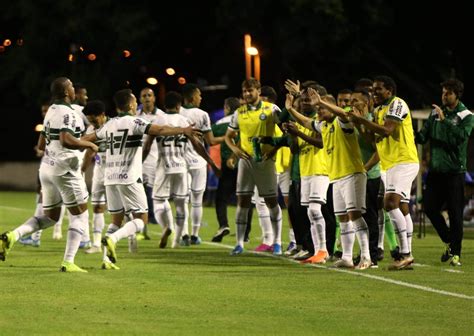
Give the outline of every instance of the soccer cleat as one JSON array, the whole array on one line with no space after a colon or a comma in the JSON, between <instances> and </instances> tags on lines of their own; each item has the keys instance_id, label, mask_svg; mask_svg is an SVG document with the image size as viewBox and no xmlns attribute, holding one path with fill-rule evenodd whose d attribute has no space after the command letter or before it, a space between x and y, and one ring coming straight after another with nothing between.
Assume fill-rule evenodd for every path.
<instances>
[{"instance_id":1,"label":"soccer cleat","mask_svg":"<svg viewBox=\"0 0 474 336\"><path fill-rule=\"evenodd\" d=\"M445 244L445 250L441 257L441 262L446 262L452 258L453 256L451 252L450 246L449 244Z\"/></svg>"},{"instance_id":2,"label":"soccer cleat","mask_svg":"<svg viewBox=\"0 0 474 336\"><path fill-rule=\"evenodd\" d=\"M373 261L372 260L370 268L374 269L378 269L379 268L377 260Z\"/></svg>"},{"instance_id":3,"label":"soccer cleat","mask_svg":"<svg viewBox=\"0 0 474 336\"><path fill-rule=\"evenodd\" d=\"M300 250L298 247L293 248L295 249L288 250L284 252L284 255L288 257L291 257L297 254Z\"/></svg>"},{"instance_id":4,"label":"soccer cleat","mask_svg":"<svg viewBox=\"0 0 474 336\"><path fill-rule=\"evenodd\" d=\"M229 227L221 227L212 238L212 242L222 242L223 237L231 233Z\"/></svg>"},{"instance_id":5,"label":"soccer cleat","mask_svg":"<svg viewBox=\"0 0 474 336\"><path fill-rule=\"evenodd\" d=\"M330 267L333 268L354 268L354 264L353 264L352 260L341 259L337 261Z\"/></svg>"},{"instance_id":6,"label":"soccer cleat","mask_svg":"<svg viewBox=\"0 0 474 336\"><path fill-rule=\"evenodd\" d=\"M0 235L1 248L0 255L0 260L1 260L5 261L6 257L10 251L16 241L15 236L15 235L11 230Z\"/></svg>"},{"instance_id":7,"label":"soccer cleat","mask_svg":"<svg viewBox=\"0 0 474 336\"><path fill-rule=\"evenodd\" d=\"M342 251L337 250L335 251L334 252L333 256L338 259L341 259L343 254Z\"/></svg>"},{"instance_id":8,"label":"soccer cleat","mask_svg":"<svg viewBox=\"0 0 474 336\"><path fill-rule=\"evenodd\" d=\"M400 254L400 259L394 261L388 268L390 270L397 270L408 269L414 261L414 258L409 254L404 255Z\"/></svg>"},{"instance_id":9,"label":"soccer cleat","mask_svg":"<svg viewBox=\"0 0 474 336\"><path fill-rule=\"evenodd\" d=\"M120 268L118 266L113 263L109 261L103 261L101 268L104 270L120 270Z\"/></svg>"},{"instance_id":10,"label":"soccer cleat","mask_svg":"<svg viewBox=\"0 0 474 336\"><path fill-rule=\"evenodd\" d=\"M370 268L371 268L372 264L371 260L372 259L363 257L363 258L360 259L360 261L355 268L355 269L360 270L364 270Z\"/></svg>"},{"instance_id":11,"label":"soccer cleat","mask_svg":"<svg viewBox=\"0 0 474 336\"><path fill-rule=\"evenodd\" d=\"M113 264L117 262L117 257L115 249L115 244L110 237L103 237L101 241L103 246L106 247L107 251L107 256Z\"/></svg>"},{"instance_id":12,"label":"soccer cleat","mask_svg":"<svg viewBox=\"0 0 474 336\"><path fill-rule=\"evenodd\" d=\"M79 248L82 249L87 249L91 247L92 245L91 241L89 240L87 241L81 241L79 245Z\"/></svg>"},{"instance_id":13,"label":"soccer cleat","mask_svg":"<svg viewBox=\"0 0 474 336\"><path fill-rule=\"evenodd\" d=\"M272 245L272 254L275 255L280 255L284 254L282 252L281 244L276 243Z\"/></svg>"},{"instance_id":14,"label":"soccer cleat","mask_svg":"<svg viewBox=\"0 0 474 336\"><path fill-rule=\"evenodd\" d=\"M201 238L199 236L195 236L191 235L190 242L191 245L200 245L201 243Z\"/></svg>"},{"instance_id":15,"label":"soccer cleat","mask_svg":"<svg viewBox=\"0 0 474 336\"><path fill-rule=\"evenodd\" d=\"M460 261L460 257L458 255L454 255L451 260L450 265L452 266L456 266L454 267L460 266L462 265Z\"/></svg>"},{"instance_id":16,"label":"soccer cleat","mask_svg":"<svg viewBox=\"0 0 474 336\"><path fill-rule=\"evenodd\" d=\"M167 245L169 236L171 235L172 231L170 228L166 228L163 233L161 239L160 238L159 248L165 248Z\"/></svg>"},{"instance_id":17,"label":"soccer cleat","mask_svg":"<svg viewBox=\"0 0 474 336\"><path fill-rule=\"evenodd\" d=\"M377 248L377 261L382 261L384 258L384 250L381 248Z\"/></svg>"},{"instance_id":18,"label":"soccer cleat","mask_svg":"<svg viewBox=\"0 0 474 336\"><path fill-rule=\"evenodd\" d=\"M100 253L101 251L101 247L99 246L93 246L88 249L84 251L86 252L84 253L89 254Z\"/></svg>"},{"instance_id":19,"label":"soccer cleat","mask_svg":"<svg viewBox=\"0 0 474 336\"><path fill-rule=\"evenodd\" d=\"M18 240L19 243L23 245L29 245L35 247L40 247L41 241L39 240L35 240L30 237L32 236L27 236L29 237L23 237Z\"/></svg>"},{"instance_id":20,"label":"soccer cleat","mask_svg":"<svg viewBox=\"0 0 474 336\"><path fill-rule=\"evenodd\" d=\"M272 252L273 250L272 246L265 244L261 243L263 244L260 244L260 245L256 247L254 251L257 252Z\"/></svg>"},{"instance_id":21,"label":"soccer cleat","mask_svg":"<svg viewBox=\"0 0 474 336\"><path fill-rule=\"evenodd\" d=\"M329 256L327 251L323 250L319 250L315 255L304 260L300 261L301 263L320 264L325 264Z\"/></svg>"},{"instance_id":22,"label":"soccer cleat","mask_svg":"<svg viewBox=\"0 0 474 336\"><path fill-rule=\"evenodd\" d=\"M190 246L191 242L190 244L190 239L189 234L188 236L187 234L182 236L180 241L179 244L181 246Z\"/></svg>"},{"instance_id":23,"label":"soccer cleat","mask_svg":"<svg viewBox=\"0 0 474 336\"><path fill-rule=\"evenodd\" d=\"M69 262L63 261L60 268L60 272L78 272L87 273L88 271L81 268L73 263Z\"/></svg>"},{"instance_id":24,"label":"soccer cleat","mask_svg":"<svg viewBox=\"0 0 474 336\"><path fill-rule=\"evenodd\" d=\"M242 254L244 250L242 246L238 245L236 245L233 250L232 250L230 254L233 255L238 255Z\"/></svg>"},{"instance_id":25,"label":"soccer cleat","mask_svg":"<svg viewBox=\"0 0 474 336\"><path fill-rule=\"evenodd\" d=\"M293 256L292 255L292 259L300 261L310 258L312 255L313 257L313 253L310 252L305 250L301 250L301 251Z\"/></svg>"},{"instance_id":26,"label":"soccer cleat","mask_svg":"<svg viewBox=\"0 0 474 336\"><path fill-rule=\"evenodd\" d=\"M53 240L60 240L62 239L62 235L61 226L56 227L56 224L54 227L53 233L53 237L52 235Z\"/></svg>"}]
</instances>

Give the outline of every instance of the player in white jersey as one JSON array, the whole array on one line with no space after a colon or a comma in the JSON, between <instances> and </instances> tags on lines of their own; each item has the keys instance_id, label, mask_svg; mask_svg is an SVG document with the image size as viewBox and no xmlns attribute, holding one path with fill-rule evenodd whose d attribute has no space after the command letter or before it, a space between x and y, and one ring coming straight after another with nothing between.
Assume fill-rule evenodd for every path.
<instances>
[{"instance_id":1,"label":"player in white jersey","mask_svg":"<svg viewBox=\"0 0 474 336\"><path fill-rule=\"evenodd\" d=\"M188 194L188 167L186 159L186 153L191 146L195 147L200 156L205 157L205 160L213 163L202 144L191 139L192 145L188 143L188 138L184 137L178 136L157 137L149 136L145 144L144 157L146 157L149 149L154 141L157 143L159 152L158 156L157 169L153 193L153 197L155 209L155 215L158 221L163 227L163 235L160 244L160 248L166 247L168 237L172 232L174 227L173 220L169 203L169 199L173 197L175 203L176 213L176 229L172 247L177 247L184 228L185 220L185 200ZM154 121L154 123L166 124L171 126L184 127L191 125L190 121L178 113L180 109L182 99L180 94L176 92L170 91L165 95L165 104L166 114L158 116Z\"/></svg>"},{"instance_id":2,"label":"player in white jersey","mask_svg":"<svg viewBox=\"0 0 474 336\"><path fill-rule=\"evenodd\" d=\"M104 140L95 142L99 149L97 154L87 149L82 166L83 174L94 160L91 193L91 203L93 207L93 223L92 246L84 252L88 254L101 252L101 243L102 233L105 223L104 213L106 209L106 194L104 182L106 151L106 142ZM105 106L103 102L97 100L88 102L84 108L84 113L88 117L90 124L85 134L89 134L100 128L108 119L105 113Z\"/></svg>"},{"instance_id":3,"label":"player in white jersey","mask_svg":"<svg viewBox=\"0 0 474 336\"><path fill-rule=\"evenodd\" d=\"M60 270L64 272L88 272L74 264L74 258L79 247L81 237L88 223L88 210L87 206L88 192L84 179L80 171L78 149L90 149L97 151L97 146L89 141L78 139L85 130L84 123L70 105L76 96L72 82L66 77L55 78L51 85L51 91L54 101L48 110L43 123L44 129L38 141L38 148L46 152L40 168L40 177L42 188L44 215L31 218L13 231L6 232L0 236L2 244L0 252L0 259L4 260L14 243L22 236L52 226L59 219L62 203L66 204L70 213L70 217L65 254Z\"/></svg>"},{"instance_id":4,"label":"player in white jersey","mask_svg":"<svg viewBox=\"0 0 474 336\"><path fill-rule=\"evenodd\" d=\"M143 226L147 224L147 204L145 192L142 183L142 139L144 134L168 136L183 134L190 137L194 136L192 127L180 128L158 125L153 125L144 119L136 117L137 101L131 90L126 89L116 92L114 99L119 116L111 119L94 133L85 135L84 139L95 141L105 138L107 145L104 183L106 187L107 204L113 223L109 225L106 236L101 242L106 248L104 252L103 269L119 269L115 264L117 260L116 245L119 240L142 231ZM131 213L133 218L122 226L122 222L125 215Z\"/></svg>"},{"instance_id":5,"label":"player in white jersey","mask_svg":"<svg viewBox=\"0 0 474 336\"><path fill-rule=\"evenodd\" d=\"M191 209L191 216L192 230L189 244L200 244L201 240L199 236L199 230L201 226L202 216L202 202L207 180L207 163L196 151L192 146L188 146L188 150L186 154L186 159L189 172L188 182L190 191ZM195 128L200 130L203 134L204 139L208 145L213 145L218 144L224 141L224 137L214 137L211 128L211 122L208 113L199 108L202 101L201 92L197 85L189 83L183 86L182 92L184 104L179 113L187 118L193 124ZM188 245L187 224L187 217L186 215L183 236L183 245ZM186 206L185 210L187 215L188 206Z\"/></svg>"},{"instance_id":6,"label":"player in white jersey","mask_svg":"<svg viewBox=\"0 0 474 336\"><path fill-rule=\"evenodd\" d=\"M146 192L149 212L148 210L149 223L157 224L157 222L154 213L152 193L155 176L157 159L158 153L157 144L153 143L145 160L143 160L143 182ZM141 90L140 95L140 100L141 106L138 110L138 116L151 122L158 115L164 114L165 112L155 106L156 98L154 92L151 88L146 87ZM145 239L149 239L149 237L145 231L144 236Z\"/></svg>"}]
</instances>

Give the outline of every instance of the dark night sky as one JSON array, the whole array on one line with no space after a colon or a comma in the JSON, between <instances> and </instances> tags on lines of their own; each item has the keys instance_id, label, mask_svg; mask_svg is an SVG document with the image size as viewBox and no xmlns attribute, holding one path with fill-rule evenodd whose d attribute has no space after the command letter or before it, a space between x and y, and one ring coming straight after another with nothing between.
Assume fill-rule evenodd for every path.
<instances>
[{"instance_id":1,"label":"dark night sky","mask_svg":"<svg viewBox=\"0 0 474 336\"><path fill-rule=\"evenodd\" d=\"M39 103L49 96L48 85L53 78L64 75L87 86L90 99L103 99L112 110L111 97L116 90L128 85L138 94L148 74L155 74L168 90L180 90L175 77L166 77L163 70L170 65L191 82L228 85L228 90L203 94L203 108L210 111L221 108L223 97L240 95L240 84L245 76L243 37L245 33L250 33L261 54L262 68L262 84L274 86L282 99L284 94L283 81L287 78L304 80L316 79L335 95L338 89L351 87L357 78L386 74L397 80L399 94L415 110L439 101L439 82L453 75L464 81L467 92L463 100L469 108L474 106L472 55L467 50L472 30L466 2L436 3L427 1L335 0L289 0L174 2L97 0L90 2L40 0L33 2L22 1L3 2L0 17L0 43L9 37L14 43L0 54L0 87L2 94L2 143L22 135L27 145L15 145L15 149L2 150L2 160L34 160L32 148L37 137L32 130L40 120ZM84 47L85 51L76 53L76 62L66 61L72 44ZM93 51L98 57L94 62L87 61L86 54ZM129 49L133 56L126 60L121 53L123 49ZM19 37L25 42L21 47L15 43Z\"/></svg>"}]
</instances>

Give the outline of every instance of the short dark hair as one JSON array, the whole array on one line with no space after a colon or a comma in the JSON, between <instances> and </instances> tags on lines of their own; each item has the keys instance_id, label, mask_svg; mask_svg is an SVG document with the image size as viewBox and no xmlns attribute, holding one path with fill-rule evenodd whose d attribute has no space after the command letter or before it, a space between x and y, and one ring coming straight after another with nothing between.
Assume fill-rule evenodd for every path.
<instances>
[{"instance_id":1,"label":"short dark hair","mask_svg":"<svg viewBox=\"0 0 474 336\"><path fill-rule=\"evenodd\" d=\"M301 91L303 91L311 87L312 88L316 90L320 96L324 96L328 94L328 93L325 87L321 85L317 82L313 80L306 80L308 81L304 81L301 85Z\"/></svg>"},{"instance_id":2,"label":"short dark hair","mask_svg":"<svg viewBox=\"0 0 474 336\"><path fill-rule=\"evenodd\" d=\"M166 93L164 101L164 105L165 109L171 109L175 108L182 103L182 97L178 92L174 91L170 91Z\"/></svg>"},{"instance_id":3,"label":"short dark hair","mask_svg":"<svg viewBox=\"0 0 474 336\"><path fill-rule=\"evenodd\" d=\"M224 104L228 106L231 112L233 112L239 108L241 104L240 105L240 100L236 97L229 97L224 100Z\"/></svg>"},{"instance_id":4,"label":"short dark hair","mask_svg":"<svg viewBox=\"0 0 474 336\"><path fill-rule=\"evenodd\" d=\"M127 112L126 110L128 105L129 105L132 98L133 93L131 89L123 89L116 92L113 98L115 104L118 109L122 111Z\"/></svg>"},{"instance_id":5,"label":"short dark hair","mask_svg":"<svg viewBox=\"0 0 474 336\"><path fill-rule=\"evenodd\" d=\"M370 92L365 88L361 87L360 88L356 88L352 93L359 93L366 97L369 102L371 98Z\"/></svg>"},{"instance_id":6,"label":"short dark hair","mask_svg":"<svg viewBox=\"0 0 474 336\"><path fill-rule=\"evenodd\" d=\"M184 85L182 89L182 97L187 100L193 99L192 98L193 94L199 89L198 85L197 85L193 83L188 83Z\"/></svg>"},{"instance_id":7,"label":"short dark hair","mask_svg":"<svg viewBox=\"0 0 474 336\"><path fill-rule=\"evenodd\" d=\"M89 115L98 116L105 112L105 105L102 101L98 100L94 100L87 102L87 103L83 109L83 113L87 116Z\"/></svg>"},{"instance_id":8,"label":"short dark hair","mask_svg":"<svg viewBox=\"0 0 474 336\"><path fill-rule=\"evenodd\" d=\"M397 86L395 82L391 77L383 75L379 75L381 76L377 76L374 78L374 82L378 81L379 82L383 83L386 89L391 91L393 96L396 96L397 92Z\"/></svg>"},{"instance_id":9,"label":"short dark hair","mask_svg":"<svg viewBox=\"0 0 474 336\"><path fill-rule=\"evenodd\" d=\"M270 86L266 85L261 87L261 92L260 96L267 97L270 102L275 104L278 98L277 94L274 88Z\"/></svg>"},{"instance_id":10,"label":"short dark hair","mask_svg":"<svg viewBox=\"0 0 474 336\"><path fill-rule=\"evenodd\" d=\"M54 79L52 83L51 82L50 91L53 98L54 99L58 99L66 97L65 92L66 82L70 79L66 77L59 77L55 79Z\"/></svg>"},{"instance_id":11,"label":"short dark hair","mask_svg":"<svg viewBox=\"0 0 474 336\"><path fill-rule=\"evenodd\" d=\"M454 78L450 78L440 84L443 89L449 90L455 93L458 99L462 97L464 90L464 83L459 80Z\"/></svg>"},{"instance_id":12,"label":"short dark hair","mask_svg":"<svg viewBox=\"0 0 474 336\"><path fill-rule=\"evenodd\" d=\"M352 94L352 90L347 88L343 88L345 89L342 89L338 91L338 95L341 94Z\"/></svg>"},{"instance_id":13,"label":"short dark hair","mask_svg":"<svg viewBox=\"0 0 474 336\"><path fill-rule=\"evenodd\" d=\"M356 90L360 88L365 88L374 86L373 85L373 80L368 78L361 78L357 80L354 85L354 89Z\"/></svg>"},{"instance_id":14,"label":"short dark hair","mask_svg":"<svg viewBox=\"0 0 474 336\"><path fill-rule=\"evenodd\" d=\"M261 88L261 84L257 79L253 78L251 78L244 80L242 83L242 88L254 88L259 89Z\"/></svg>"}]
</instances>

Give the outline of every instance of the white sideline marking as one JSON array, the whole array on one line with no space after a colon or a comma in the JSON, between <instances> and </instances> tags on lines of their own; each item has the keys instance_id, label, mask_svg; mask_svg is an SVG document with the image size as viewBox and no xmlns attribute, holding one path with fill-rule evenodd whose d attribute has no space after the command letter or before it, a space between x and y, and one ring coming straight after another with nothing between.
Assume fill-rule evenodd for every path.
<instances>
[{"instance_id":1,"label":"white sideline marking","mask_svg":"<svg viewBox=\"0 0 474 336\"><path fill-rule=\"evenodd\" d=\"M23 208L21 208L5 206L0 206L1 209L10 210L26 212L30 212L31 214L32 210Z\"/></svg>"},{"instance_id":2,"label":"white sideline marking","mask_svg":"<svg viewBox=\"0 0 474 336\"><path fill-rule=\"evenodd\" d=\"M460 270L448 269L444 269L442 270L446 272L457 273L464 273L464 272Z\"/></svg>"},{"instance_id":3,"label":"white sideline marking","mask_svg":"<svg viewBox=\"0 0 474 336\"><path fill-rule=\"evenodd\" d=\"M331 268L327 266L311 264L306 264L309 266L339 272L381 281L393 284L400 286L412 288L424 291L463 299L474 300L474 296L472 296L441 290L435 289L430 287L413 284L406 282L375 275L364 273L363 271L359 272L349 270L345 269L335 268ZM275 258L289 261L294 263L301 264L297 261L280 256L276 256L271 254L263 253L252 251L247 251L243 253L249 253L261 256L271 257ZM228 249L233 249L233 246L227 245L221 243L207 242L201 242L204 244L216 246L224 247ZM463 272L459 271L451 270L451 272Z\"/></svg>"}]
</instances>

